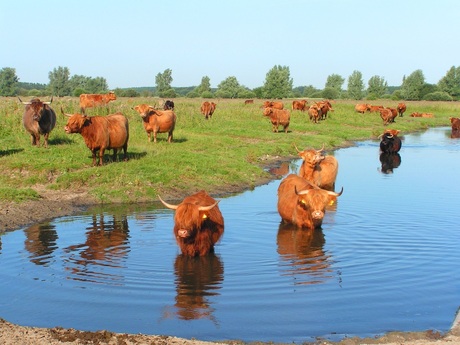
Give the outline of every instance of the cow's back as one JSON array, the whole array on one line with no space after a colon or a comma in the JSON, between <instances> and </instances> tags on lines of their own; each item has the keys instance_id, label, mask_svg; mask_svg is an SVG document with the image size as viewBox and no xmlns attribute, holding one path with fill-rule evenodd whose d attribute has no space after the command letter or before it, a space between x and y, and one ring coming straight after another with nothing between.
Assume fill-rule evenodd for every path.
<instances>
[{"instance_id":1,"label":"cow's back","mask_svg":"<svg viewBox=\"0 0 460 345\"><path fill-rule=\"evenodd\" d=\"M129 137L129 126L128 119L121 113L117 113L115 114L111 114L106 117L107 121L107 125L109 137L109 141L110 143L108 148L120 148L126 145L128 141Z\"/></svg>"},{"instance_id":2,"label":"cow's back","mask_svg":"<svg viewBox=\"0 0 460 345\"><path fill-rule=\"evenodd\" d=\"M297 223L294 221L298 218L297 211L298 213L297 207L298 197L296 194L296 190L299 191L311 188L309 184L302 178L294 174L290 174L281 182L278 188L278 201L277 205L278 211L282 219L288 222Z\"/></svg>"}]
</instances>

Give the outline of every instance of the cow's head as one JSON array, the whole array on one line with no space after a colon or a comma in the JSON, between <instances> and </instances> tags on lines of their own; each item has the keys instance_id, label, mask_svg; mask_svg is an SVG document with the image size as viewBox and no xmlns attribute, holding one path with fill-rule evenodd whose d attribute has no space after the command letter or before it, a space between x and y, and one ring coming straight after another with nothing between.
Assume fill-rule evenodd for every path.
<instances>
[{"instance_id":1,"label":"cow's head","mask_svg":"<svg viewBox=\"0 0 460 345\"><path fill-rule=\"evenodd\" d=\"M154 107L146 104L141 104L136 106L132 109L136 110L143 119L153 114L157 114L157 113Z\"/></svg>"},{"instance_id":2,"label":"cow's head","mask_svg":"<svg viewBox=\"0 0 460 345\"><path fill-rule=\"evenodd\" d=\"M270 116L273 112L273 108L269 107L265 107L263 111L263 115L266 116Z\"/></svg>"},{"instance_id":3,"label":"cow's head","mask_svg":"<svg viewBox=\"0 0 460 345\"><path fill-rule=\"evenodd\" d=\"M184 239L190 238L194 238L197 233L202 227L203 222L207 220L210 210L217 206L220 201L216 201L214 204L207 206L199 206L195 204L189 203L181 203L177 205L167 203L159 197L160 200L167 208L175 210L175 228L178 229L177 236Z\"/></svg>"},{"instance_id":4,"label":"cow's head","mask_svg":"<svg viewBox=\"0 0 460 345\"><path fill-rule=\"evenodd\" d=\"M298 191L296 187L294 187L296 195L298 196L297 202L299 206L310 214L315 223L320 225L324 217L325 213L325 207L329 204L343 193L343 186L339 193L322 189L308 181L306 181L310 184L311 188Z\"/></svg>"},{"instance_id":5,"label":"cow's head","mask_svg":"<svg viewBox=\"0 0 460 345\"><path fill-rule=\"evenodd\" d=\"M69 117L68 121L64 129L67 134L76 133L80 133L82 129L88 121L88 117L86 115L77 113L75 114L65 114L61 106L61 113L66 116Z\"/></svg>"},{"instance_id":6,"label":"cow's head","mask_svg":"<svg viewBox=\"0 0 460 345\"><path fill-rule=\"evenodd\" d=\"M295 144L294 144L299 156L304 160L305 164L312 166L314 166L320 163L325 157L323 154L324 148L324 144L323 146L320 150L308 149L301 151L299 150Z\"/></svg>"},{"instance_id":7,"label":"cow's head","mask_svg":"<svg viewBox=\"0 0 460 345\"><path fill-rule=\"evenodd\" d=\"M27 102L22 101L18 96L19 101L23 104L26 105L26 110L30 111L32 116L33 120L39 122L44 111L52 103L53 97L51 97L50 101L46 102L41 101L37 98L33 98L31 101Z\"/></svg>"},{"instance_id":8,"label":"cow's head","mask_svg":"<svg viewBox=\"0 0 460 345\"><path fill-rule=\"evenodd\" d=\"M114 92L110 91L112 92L110 92L107 94L107 98L109 101L116 100L117 98Z\"/></svg>"}]
</instances>

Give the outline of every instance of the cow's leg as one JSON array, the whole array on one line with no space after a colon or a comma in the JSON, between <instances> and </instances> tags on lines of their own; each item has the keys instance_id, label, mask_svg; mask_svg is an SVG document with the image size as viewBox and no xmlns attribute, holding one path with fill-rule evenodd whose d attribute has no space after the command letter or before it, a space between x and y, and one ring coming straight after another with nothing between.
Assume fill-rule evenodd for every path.
<instances>
[{"instance_id":1,"label":"cow's leg","mask_svg":"<svg viewBox=\"0 0 460 345\"><path fill-rule=\"evenodd\" d=\"M103 160L105 149L106 148L100 148L99 153L99 165L102 166L103 164Z\"/></svg>"},{"instance_id":2,"label":"cow's leg","mask_svg":"<svg viewBox=\"0 0 460 345\"><path fill-rule=\"evenodd\" d=\"M92 165L95 166L97 165L96 160L96 154L97 150L95 149L90 151L92 151Z\"/></svg>"},{"instance_id":3,"label":"cow's leg","mask_svg":"<svg viewBox=\"0 0 460 345\"><path fill-rule=\"evenodd\" d=\"M173 138L173 133L171 130L168 134L168 142L171 143Z\"/></svg>"},{"instance_id":4,"label":"cow's leg","mask_svg":"<svg viewBox=\"0 0 460 345\"><path fill-rule=\"evenodd\" d=\"M128 160L127 153L127 142L123 147L123 151L124 155L123 160L126 161Z\"/></svg>"},{"instance_id":5,"label":"cow's leg","mask_svg":"<svg viewBox=\"0 0 460 345\"><path fill-rule=\"evenodd\" d=\"M49 133L45 133L47 134L44 134L44 147L46 148L48 147L48 143Z\"/></svg>"},{"instance_id":6,"label":"cow's leg","mask_svg":"<svg viewBox=\"0 0 460 345\"><path fill-rule=\"evenodd\" d=\"M118 151L115 147L113 150L113 154L112 159L114 162L117 161L117 151Z\"/></svg>"},{"instance_id":7,"label":"cow's leg","mask_svg":"<svg viewBox=\"0 0 460 345\"><path fill-rule=\"evenodd\" d=\"M157 141L157 131L153 131L154 143L158 142Z\"/></svg>"}]
</instances>

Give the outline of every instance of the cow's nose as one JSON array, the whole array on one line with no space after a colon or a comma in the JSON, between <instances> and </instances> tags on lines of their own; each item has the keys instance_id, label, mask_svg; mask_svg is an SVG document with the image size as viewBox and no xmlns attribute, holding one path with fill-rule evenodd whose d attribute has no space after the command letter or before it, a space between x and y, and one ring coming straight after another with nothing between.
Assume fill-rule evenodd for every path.
<instances>
[{"instance_id":1,"label":"cow's nose","mask_svg":"<svg viewBox=\"0 0 460 345\"><path fill-rule=\"evenodd\" d=\"M324 213L321 211L313 211L312 214L312 218L315 219L322 219L324 217Z\"/></svg>"},{"instance_id":2,"label":"cow's nose","mask_svg":"<svg viewBox=\"0 0 460 345\"><path fill-rule=\"evenodd\" d=\"M178 236L184 238L188 237L189 235L189 231L185 229L182 229L178 230Z\"/></svg>"}]
</instances>

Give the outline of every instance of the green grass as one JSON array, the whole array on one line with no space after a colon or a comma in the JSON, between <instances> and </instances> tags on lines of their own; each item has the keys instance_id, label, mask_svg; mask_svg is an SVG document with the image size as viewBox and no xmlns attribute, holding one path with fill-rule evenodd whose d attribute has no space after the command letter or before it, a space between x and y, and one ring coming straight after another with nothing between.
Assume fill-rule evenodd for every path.
<instances>
[{"instance_id":1,"label":"green grass","mask_svg":"<svg viewBox=\"0 0 460 345\"><path fill-rule=\"evenodd\" d=\"M60 112L61 106L67 114L78 110L78 100L74 98L55 99L51 105L57 114L57 124L50 136L49 148L31 146L29 135L22 126L23 105L13 98L0 98L0 200L20 202L39 198L38 187L61 192L86 191L100 203L148 201L157 199L157 194L181 196L203 189L212 194L219 194L240 188L251 188L262 179L270 177L263 167L267 162L286 157L297 158L294 142L299 148L319 148L324 144L328 150L349 145L352 141L374 139L386 129L377 113L358 114L354 111L355 101L338 101L332 104L334 111L330 113L327 120L314 124L309 121L308 114L297 111L291 113L290 133L272 133L269 119L262 115L262 100L256 100L254 104L244 105L244 100L217 100L217 109L211 120L205 120L200 111L201 99L175 99L177 121L173 144L166 143L167 133L158 134L158 143L149 142L139 115L131 108L140 103L153 103L155 99L141 98L120 99L110 103L110 112L122 111L130 121L129 162L109 162L101 167L92 167L91 153L79 134L67 135L63 129L68 119ZM449 116L459 117L460 104L456 102L406 102L408 110L404 116L387 127L401 130L402 134L437 126L450 126ZM432 112L435 118L411 118L410 112ZM106 109L88 109L88 115L106 115ZM398 102L383 100L371 103L395 107ZM290 109L292 100L284 100L285 107ZM106 151L105 161L109 161L111 157Z\"/></svg>"}]
</instances>

